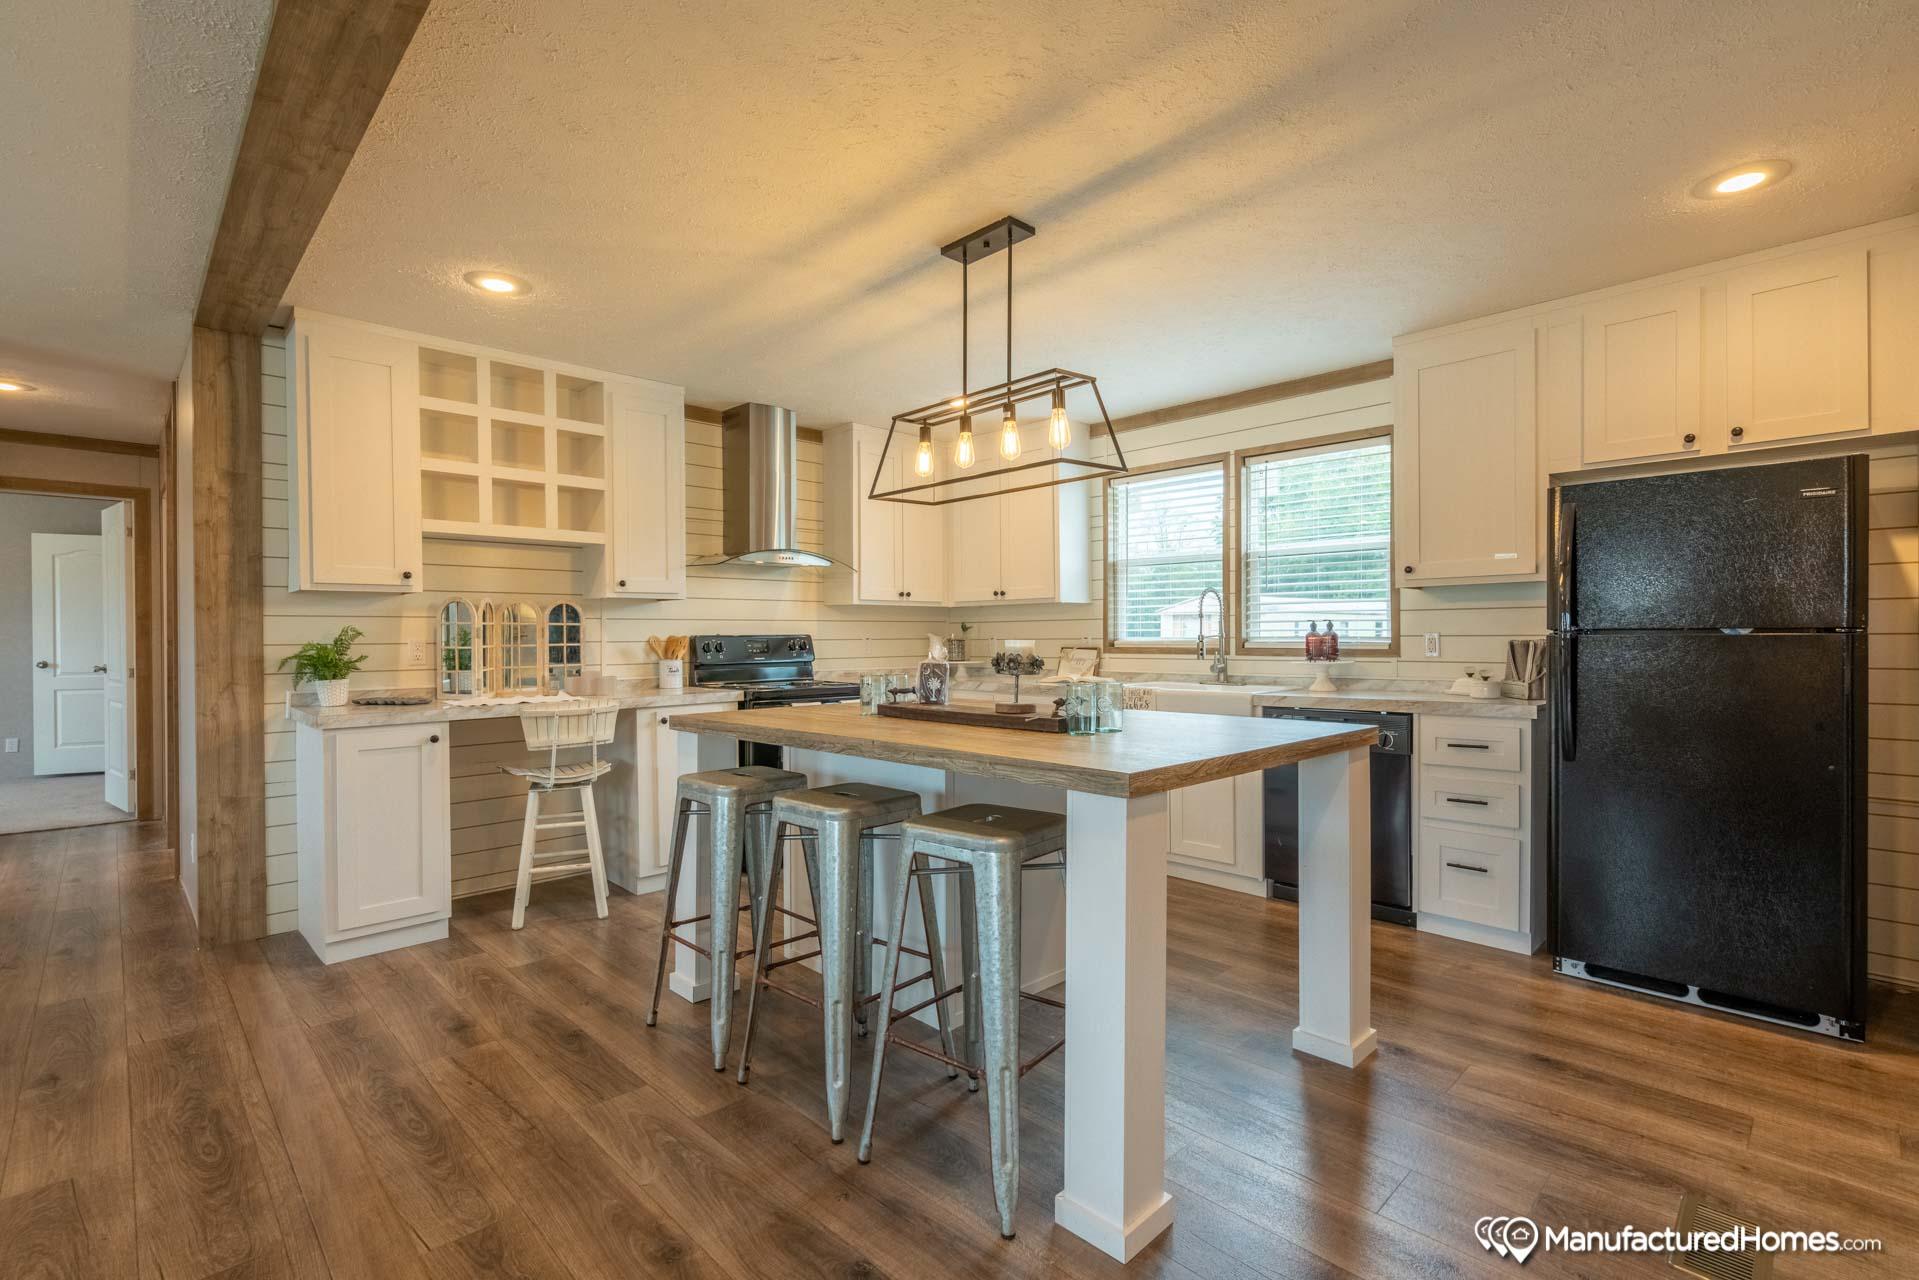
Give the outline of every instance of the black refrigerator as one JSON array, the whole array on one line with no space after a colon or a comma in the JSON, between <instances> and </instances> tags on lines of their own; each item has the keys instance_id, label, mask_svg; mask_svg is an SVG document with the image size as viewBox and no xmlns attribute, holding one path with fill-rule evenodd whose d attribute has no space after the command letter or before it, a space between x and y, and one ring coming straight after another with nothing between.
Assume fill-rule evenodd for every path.
<instances>
[{"instance_id":1,"label":"black refrigerator","mask_svg":"<svg viewBox=\"0 0 1919 1280\"><path fill-rule=\"evenodd\" d=\"M1850 1039L1863 1039L1865 1024L1865 891L1867 458L1854 456L1565 485L1553 493L1549 526L1552 732L1549 944L1560 972Z\"/></svg>"}]
</instances>

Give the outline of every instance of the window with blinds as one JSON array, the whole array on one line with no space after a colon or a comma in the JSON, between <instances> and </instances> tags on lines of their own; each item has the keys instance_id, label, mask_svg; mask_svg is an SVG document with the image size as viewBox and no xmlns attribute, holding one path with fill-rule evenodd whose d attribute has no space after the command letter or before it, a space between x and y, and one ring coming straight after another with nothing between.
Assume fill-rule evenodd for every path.
<instances>
[{"instance_id":1,"label":"window with blinds","mask_svg":"<svg viewBox=\"0 0 1919 1280\"><path fill-rule=\"evenodd\" d=\"M1242 646L1253 649L1289 649L1301 646L1311 623L1324 630L1329 619L1336 625L1342 652L1393 645L1391 553L1391 453L1389 436L1257 456L1241 463L1242 570L1239 587Z\"/></svg>"},{"instance_id":2,"label":"window with blinds","mask_svg":"<svg viewBox=\"0 0 1919 1280\"><path fill-rule=\"evenodd\" d=\"M1194 467L1154 472L1112 481L1106 492L1106 553L1108 565L1107 636L1108 645L1166 646L1192 644L1198 635L1200 595L1206 588L1223 589L1226 510L1225 463L1215 462ZM1209 636L1221 625L1215 604L1209 603L1206 625Z\"/></svg>"}]
</instances>

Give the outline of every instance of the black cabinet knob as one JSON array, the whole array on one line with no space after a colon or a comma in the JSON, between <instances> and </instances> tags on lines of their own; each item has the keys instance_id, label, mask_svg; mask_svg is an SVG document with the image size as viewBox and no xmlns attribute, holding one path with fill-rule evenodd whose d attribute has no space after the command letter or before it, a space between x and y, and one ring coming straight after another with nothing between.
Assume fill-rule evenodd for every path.
<instances>
[{"instance_id":1,"label":"black cabinet knob","mask_svg":"<svg viewBox=\"0 0 1919 1280\"><path fill-rule=\"evenodd\" d=\"M403 571L401 576L403 580L411 580L413 576L413 572L409 570L407 571Z\"/></svg>"},{"instance_id":2,"label":"black cabinet knob","mask_svg":"<svg viewBox=\"0 0 1919 1280\"><path fill-rule=\"evenodd\" d=\"M1403 567L1403 572L1406 574L1412 574L1414 571L1414 566L1409 564Z\"/></svg>"},{"instance_id":3,"label":"black cabinet knob","mask_svg":"<svg viewBox=\"0 0 1919 1280\"><path fill-rule=\"evenodd\" d=\"M1683 443L1688 446L1693 445L1696 441L1696 435L1693 433L1686 433L1683 438Z\"/></svg>"},{"instance_id":4,"label":"black cabinet knob","mask_svg":"<svg viewBox=\"0 0 1919 1280\"><path fill-rule=\"evenodd\" d=\"M429 736L429 744L437 744L440 740L439 734L434 734Z\"/></svg>"},{"instance_id":5,"label":"black cabinet knob","mask_svg":"<svg viewBox=\"0 0 1919 1280\"><path fill-rule=\"evenodd\" d=\"M659 719L659 724L663 726L667 724L668 720L667 716L661 716Z\"/></svg>"},{"instance_id":6,"label":"black cabinet knob","mask_svg":"<svg viewBox=\"0 0 1919 1280\"><path fill-rule=\"evenodd\" d=\"M1733 427L1730 433L1733 438L1736 439L1743 437L1744 431L1744 427Z\"/></svg>"},{"instance_id":7,"label":"black cabinet knob","mask_svg":"<svg viewBox=\"0 0 1919 1280\"><path fill-rule=\"evenodd\" d=\"M910 591L902 593L907 598L911 598L912 594Z\"/></svg>"},{"instance_id":8,"label":"black cabinet knob","mask_svg":"<svg viewBox=\"0 0 1919 1280\"><path fill-rule=\"evenodd\" d=\"M618 588L625 588L627 585L627 580L621 578L617 583Z\"/></svg>"}]
</instances>

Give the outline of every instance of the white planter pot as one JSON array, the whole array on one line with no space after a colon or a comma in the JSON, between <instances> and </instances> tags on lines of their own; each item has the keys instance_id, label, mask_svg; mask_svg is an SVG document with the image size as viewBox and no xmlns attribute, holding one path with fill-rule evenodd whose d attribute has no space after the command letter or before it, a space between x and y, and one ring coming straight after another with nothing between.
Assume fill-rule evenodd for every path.
<instances>
[{"instance_id":1,"label":"white planter pot","mask_svg":"<svg viewBox=\"0 0 1919 1280\"><path fill-rule=\"evenodd\" d=\"M324 707L337 707L347 705L348 697L349 680L342 679L330 681L311 681L310 686L314 692L317 705Z\"/></svg>"}]
</instances>

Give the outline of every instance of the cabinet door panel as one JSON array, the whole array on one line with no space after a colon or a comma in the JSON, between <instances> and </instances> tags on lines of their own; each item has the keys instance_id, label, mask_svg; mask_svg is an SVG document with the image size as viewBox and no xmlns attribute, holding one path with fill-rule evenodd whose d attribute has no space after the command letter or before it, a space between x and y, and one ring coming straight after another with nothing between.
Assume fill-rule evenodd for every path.
<instances>
[{"instance_id":1,"label":"cabinet door panel","mask_svg":"<svg viewBox=\"0 0 1919 1280\"><path fill-rule=\"evenodd\" d=\"M949 513L949 563L953 604L990 604L999 602L998 592L1001 584L1001 496L991 496L958 502L946 508Z\"/></svg>"},{"instance_id":2,"label":"cabinet door panel","mask_svg":"<svg viewBox=\"0 0 1919 1280\"><path fill-rule=\"evenodd\" d=\"M686 591L684 432L683 403L679 397L624 384L612 388L611 439L613 473L611 482L612 529L594 584L596 595L654 599L683 597Z\"/></svg>"},{"instance_id":3,"label":"cabinet door panel","mask_svg":"<svg viewBox=\"0 0 1919 1280\"><path fill-rule=\"evenodd\" d=\"M899 512L901 581L909 602L916 604L941 604L945 602L947 589L946 515L939 507L887 504L896 506Z\"/></svg>"},{"instance_id":4,"label":"cabinet door panel","mask_svg":"<svg viewBox=\"0 0 1919 1280\"><path fill-rule=\"evenodd\" d=\"M1002 601L1042 601L1058 598L1059 546L1055 491L1050 487L1005 494L1001 499L1000 585ZM1016 476L1008 484L1026 482Z\"/></svg>"},{"instance_id":5,"label":"cabinet door panel","mask_svg":"<svg viewBox=\"0 0 1919 1280\"><path fill-rule=\"evenodd\" d=\"M419 724L333 732L333 792L335 877L334 928L341 931L447 913L450 908L450 827L447 725Z\"/></svg>"},{"instance_id":6,"label":"cabinet door panel","mask_svg":"<svg viewBox=\"0 0 1919 1280\"><path fill-rule=\"evenodd\" d=\"M1239 818L1236 779L1227 778L1173 791L1169 797L1170 855L1176 858L1232 869L1237 868Z\"/></svg>"},{"instance_id":7,"label":"cabinet door panel","mask_svg":"<svg viewBox=\"0 0 1919 1280\"><path fill-rule=\"evenodd\" d=\"M343 326L317 324L295 328L295 536L299 543L297 588L403 591L422 589L420 502L419 427L416 415L418 372L414 345L404 339Z\"/></svg>"},{"instance_id":8,"label":"cabinet door panel","mask_svg":"<svg viewBox=\"0 0 1919 1280\"><path fill-rule=\"evenodd\" d=\"M857 568L860 600L872 603L898 604L904 600L905 587L901 563L902 513L907 509L900 503L867 499L863 487L859 492L859 527ZM897 488L901 480L898 449L880 466L881 441L862 438L857 447L857 477L871 478L878 469L881 490Z\"/></svg>"},{"instance_id":9,"label":"cabinet door panel","mask_svg":"<svg viewBox=\"0 0 1919 1280\"><path fill-rule=\"evenodd\" d=\"M1395 535L1401 585L1429 580L1526 576L1538 572L1538 498L1534 332L1530 322L1473 331L1396 350Z\"/></svg>"},{"instance_id":10,"label":"cabinet door panel","mask_svg":"<svg viewBox=\"0 0 1919 1280\"><path fill-rule=\"evenodd\" d=\"M1700 422L1701 326L1700 289L1695 283L1651 289L1601 301L1585 308L1585 387L1581 454L1585 464L1682 453L1696 446Z\"/></svg>"},{"instance_id":11,"label":"cabinet door panel","mask_svg":"<svg viewBox=\"0 0 1919 1280\"><path fill-rule=\"evenodd\" d=\"M1869 428L1869 407L1867 250L1851 249L1842 252L1806 255L1756 265L1734 272L1727 281L1727 363L1729 428L1734 446Z\"/></svg>"}]
</instances>

